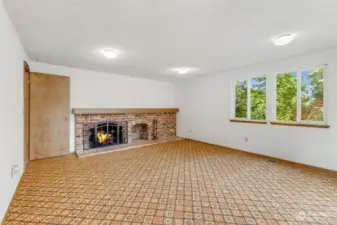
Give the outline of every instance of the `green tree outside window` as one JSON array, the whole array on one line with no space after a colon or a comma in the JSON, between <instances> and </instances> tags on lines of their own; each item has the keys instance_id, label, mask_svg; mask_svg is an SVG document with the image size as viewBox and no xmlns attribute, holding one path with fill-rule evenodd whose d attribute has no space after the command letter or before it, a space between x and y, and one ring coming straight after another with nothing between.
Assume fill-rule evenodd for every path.
<instances>
[{"instance_id":1,"label":"green tree outside window","mask_svg":"<svg viewBox=\"0 0 337 225\"><path fill-rule=\"evenodd\" d=\"M240 82L236 82L236 100L235 117L238 118L247 118L247 97L248 91L247 93L248 88L247 85L247 81L238 81Z\"/></svg>"}]
</instances>

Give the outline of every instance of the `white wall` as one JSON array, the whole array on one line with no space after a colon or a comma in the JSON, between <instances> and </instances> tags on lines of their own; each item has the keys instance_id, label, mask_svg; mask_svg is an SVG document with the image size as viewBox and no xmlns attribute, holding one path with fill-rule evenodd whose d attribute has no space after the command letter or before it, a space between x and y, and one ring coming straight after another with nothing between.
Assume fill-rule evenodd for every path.
<instances>
[{"instance_id":1,"label":"white wall","mask_svg":"<svg viewBox=\"0 0 337 225\"><path fill-rule=\"evenodd\" d=\"M19 39L13 26L0 0L0 179L0 222L2 220L23 172L24 164L24 155L23 144L24 140L23 131L23 78L24 74L23 65L23 60L27 58ZM15 174L13 178L11 176L11 169L12 165L19 165L19 173Z\"/></svg>"},{"instance_id":2,"label":"white wall","mask_svg":"<svg viewBox=\"0 0 337 225\"><path fill-rule=\"evenodd\" d=\"M328 169L337 170L337 103L336 99L337 93L337 49L332 49L327 51L254 66L241 69L216 75L192 80L177 84L176 91L177 104L180 109L177 121L177 132L179 136L184 136L197 140L275 157ZM325 110L327 110L327 123L332 127L328 129L307 128L299 127L286 127L266 125L248 124L230 123L231 107L232 98L230 88L234 80L238 78L245 78L248 76L260 76L266 74L274 74L280 72L287 72L296 69L310 68L329 63L325 79ZM244 141L245 136L249 138L248 143Z\"/></svg>"},{"instance_id":3,"label":"white wall","mask_svg":"<svg viewBox=\"0 0 337 225\"><path fill-rule=\"evenodd\" d=\"M70 108L167 108L176 106L174 96L174 84L167 82L162 82L138 78L134 78L126 76L111 74L85 70L34 62L29 62L31 71L59 75L69 76L71 85L70 95ZM74 116L71 114L70 121L70 151L74 153L75 147L75 133Z\"/></svg>"}]
</instances>

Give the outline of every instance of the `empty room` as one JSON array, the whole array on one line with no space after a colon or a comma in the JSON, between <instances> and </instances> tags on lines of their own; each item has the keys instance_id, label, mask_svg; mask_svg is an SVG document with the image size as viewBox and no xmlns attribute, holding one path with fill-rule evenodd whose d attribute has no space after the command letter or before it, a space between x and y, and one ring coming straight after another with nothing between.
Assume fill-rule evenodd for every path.
<instances>
[{"instance_id":1,"label":"empty room","mask_svg":"<svg viewBox=\"0 0 337 225\"><path fill-rule=\"evenodd\" d=\"M0 223L6 225L43 225L47 224L78 225L239 225L337 225L337 100L337 0L142 0L0 0Z\"/></svg>"}]
</instances>

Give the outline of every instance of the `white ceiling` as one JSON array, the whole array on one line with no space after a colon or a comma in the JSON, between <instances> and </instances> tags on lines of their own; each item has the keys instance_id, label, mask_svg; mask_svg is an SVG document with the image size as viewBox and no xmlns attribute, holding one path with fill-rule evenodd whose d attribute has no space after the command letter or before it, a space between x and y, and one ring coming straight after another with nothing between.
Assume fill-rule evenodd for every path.
<instances>
[{"instance_id":1,"label":"white ceiling","mask_svg":"<svg viewBox=\"0 0 337 225\"><path fill-rule=\"evenodd\" d=\"M171 80L212 74L227 70L262 62L337 46L337 0L331 0L147 0L3 0L30 58L42 62L120 74L156 79ZM290 45L283 47L276 47L271 42L272 37L289 32L297 34L295 41ZM177 75L168 70L174 67L186 67L195 67L198 70L188 75ZM114 48L121 52L116 60L104 58L101 52L105 48Z\"/></svg>"}]
</instances>

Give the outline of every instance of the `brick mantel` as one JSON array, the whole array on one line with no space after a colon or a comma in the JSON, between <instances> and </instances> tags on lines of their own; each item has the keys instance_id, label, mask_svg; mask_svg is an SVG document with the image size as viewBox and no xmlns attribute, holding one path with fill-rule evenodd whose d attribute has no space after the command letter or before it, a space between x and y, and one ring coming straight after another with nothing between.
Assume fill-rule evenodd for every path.
<instances>
[{"instance_id":1,"label":"brick mantel","mask_svg":"<svg viewBox=\"0 0 337 225\"><path fill-rule=\"evenodd\" d=\"M100 114L104 113L109 114L131 113L175 113L179 112L179 109L177 108L73 108L72 111L73 114Z\"/></svg>"}]
</instances>

